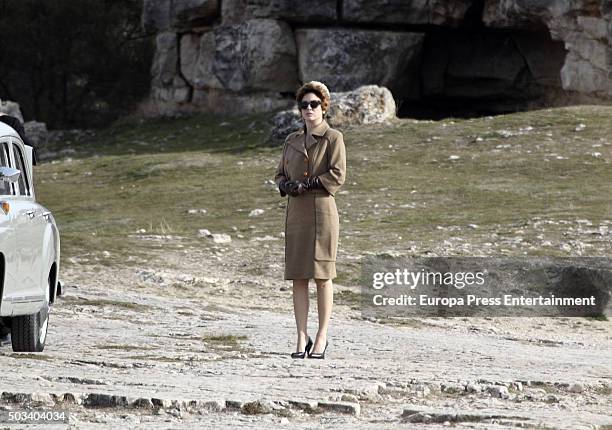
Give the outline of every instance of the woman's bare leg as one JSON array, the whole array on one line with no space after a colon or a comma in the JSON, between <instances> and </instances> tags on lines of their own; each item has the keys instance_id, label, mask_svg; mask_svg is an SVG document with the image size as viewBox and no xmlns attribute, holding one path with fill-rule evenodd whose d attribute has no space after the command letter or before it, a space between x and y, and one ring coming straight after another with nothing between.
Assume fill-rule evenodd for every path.
<instances>
[{"instance_id":1,"label":"woman's bare leg","mask_svg":"<svg viewBox=\"0 0 612 430\"><path fill-rule=\"evenodd\" d=\"M331 279L323 280L325 279L316 279L315 281L317 285L317 302L318 308L319 326L316 338L311 352L320 353L325 349L328 328L332 310L333 302L333 284Z\"/></svg>"},{"instance_id":2,"label":"woman's bare leg","mask_svg":"<svg viewBox=\"0 0 612 430\"><path fill-rule=\"evenodd\" d=\"M308 282L308 279L300 279L298 280L293 280L293 299L294 311L298 336L296 352L304 352L307 341L307 323L309 307Z\"/></svg>"}]
</instances>

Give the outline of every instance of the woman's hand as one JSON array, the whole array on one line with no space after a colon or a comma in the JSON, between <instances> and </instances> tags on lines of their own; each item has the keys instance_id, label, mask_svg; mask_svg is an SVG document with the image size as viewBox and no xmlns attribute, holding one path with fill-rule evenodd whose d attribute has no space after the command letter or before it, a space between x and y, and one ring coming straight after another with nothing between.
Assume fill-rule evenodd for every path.
<instances>
[{"instance_id":1,"label":"woman's hand","mask_svg":"<svg viewBox=\"0 0 612 430\"><path fill-rule=\"evenodd\" d=\"M296 181L290 181L286 180L279 183L279 189L281 192L281 196L284 193L289 195L295 197L303 193L306 189L303 183Z\"/></svg>"}]
</instances>

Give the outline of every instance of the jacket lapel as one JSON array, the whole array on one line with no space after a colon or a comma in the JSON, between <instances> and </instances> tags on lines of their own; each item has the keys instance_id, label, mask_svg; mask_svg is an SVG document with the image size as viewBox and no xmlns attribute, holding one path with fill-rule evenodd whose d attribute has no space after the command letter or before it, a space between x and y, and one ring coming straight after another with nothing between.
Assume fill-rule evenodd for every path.
<instances>
[{"instance_id":1,"label":"jacket lapel","mask_svg":"<svg viewBox=\"0 0 612 430\"><path fill-rule=\"evenodd\" d=\"M304 155L308 157L307 149L309 149L315 144L319 141L320 137L322 137L327 131L330 128L327 122L323 119L322 123L317 126L312 130L312 134L305 137L305 133L303 130L296 134L293 138L288 141L289 145L297 151ZM304 147L304 139L306 139L305 143L306 147Z\"/></svg>"},{"instance_id":2,"label":"jacket lapel","mask_svg":"<svg viewBox=\"0 0 612 430\"><path fill-rule=\"evenodd\" d=\"M289 140L288 144L294 149L300 153L306 156L307 156L307 153L304 147L304 134L305 133L301 132L296 134L293 138Z\"/></svg>"}]
</instances>

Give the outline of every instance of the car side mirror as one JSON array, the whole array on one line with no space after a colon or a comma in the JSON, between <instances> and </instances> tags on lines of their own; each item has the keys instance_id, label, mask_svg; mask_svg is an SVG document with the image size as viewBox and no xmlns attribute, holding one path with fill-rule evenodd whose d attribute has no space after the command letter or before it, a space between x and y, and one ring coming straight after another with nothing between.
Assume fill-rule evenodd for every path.
<instances>
[{"instance_id":1,"label":"car side mirror","mask_svg":"<svg viewBox=\"0 0 612 430\"><path fill-rule=\"evenodd\" d=\"M13 183L17 182L18 179L21 172L20 170L9 167L0 167L0 181L9 182L9 183Z\"/></svg>"}]
</instances>

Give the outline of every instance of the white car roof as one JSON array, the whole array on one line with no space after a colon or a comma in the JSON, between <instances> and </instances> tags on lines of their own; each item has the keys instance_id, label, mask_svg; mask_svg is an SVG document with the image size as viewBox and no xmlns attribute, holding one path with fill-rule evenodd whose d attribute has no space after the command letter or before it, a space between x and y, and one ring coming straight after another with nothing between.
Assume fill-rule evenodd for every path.
<instances>
[{"instance_id":1,"label":"white car roof","mask_svg":"<svg viewBox=\"0 0 612 430\"><path fill-rule=\"evenodd\" d=\"M13 128L2 122L0 122L0 137L7 136L9 136L17 138L21 140L21 139L18 134Z\"/></svg>"}]
</instances>

